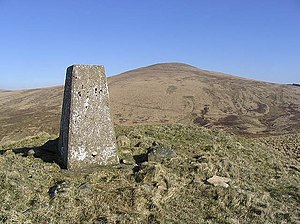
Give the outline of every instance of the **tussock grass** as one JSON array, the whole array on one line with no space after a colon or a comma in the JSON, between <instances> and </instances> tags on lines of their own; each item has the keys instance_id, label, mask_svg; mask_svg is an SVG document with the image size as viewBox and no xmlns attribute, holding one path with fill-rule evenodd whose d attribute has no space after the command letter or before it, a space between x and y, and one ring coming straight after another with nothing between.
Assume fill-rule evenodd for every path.
<instances>
[{"instance_id":1,"label":"tussock grass","mask_svg":"<svg viewBox=\"0 0 300 224\"><path fill-rule=\"evenodd\" d=\"M7 223L295 223L299 222L299 186L300 174L295 167L299 167L299 160L258 140L247 139L215 130L210 130L194 126L170 125L158 126L116 127L117 136L127 136L131 143L118 148L121 154L125 151L147 150L155 140L162 147L171 149L176 152L176 156L160 161L151 161L142 163L138 166L124 165L119 165L111 167L94 167L89 170L73 171L62 170L54 163L47 163L38 158L30 156L25 157L10 150L5 151L0 157L0 222ZM229 188L211 186L205 181L214 175L230 178ZM45 141L44 134L29 140L4 146L6 150L19 147L30 141L30 146L38 146Z\"/></svg>"}]
</instances>

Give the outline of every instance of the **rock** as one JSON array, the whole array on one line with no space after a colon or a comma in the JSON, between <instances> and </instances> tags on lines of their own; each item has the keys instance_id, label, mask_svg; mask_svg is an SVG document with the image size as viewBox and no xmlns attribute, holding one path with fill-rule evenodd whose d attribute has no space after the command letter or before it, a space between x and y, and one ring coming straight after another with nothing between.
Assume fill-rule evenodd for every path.
<instances>
[{"instance_id":1,"label":"rock","mask_svg":"<svg viewBox=\"0 0 300 224\"><path fill-rule=\"evenodd\" d=\"M136 163L139 164L150 161L159 162L160 162L165 159L169 159L175 156L176 154L172 149L166 148L161 147L157 142L153 142L152 146L151 147L147 149L140 147L133 147L132 150L133 157Z\"/></svg>"},{"instance_id":2,"label":"rock","mask_svg":"<svg viewBox=\"0 0 300 224\"><path fill-rule=\"evenodd\" d=\"M32 149L31 149L27 152L27 156L34 156L35 155L35 151Z\"/></svg>"},{"instance_id":3,"label":"rock","mask_svg":"<svg viewBox=\"0 0 300 224\"><path fill-rule=\"evenodd\" d=\"M148 161L151 161L160 162L165 159L169 159L175 156L176 154L174 150L168 148L164 148L160 146L157 142L153 142L152 147L151 146L148 150Z\"/></svg>"},{"instance_id":4,"label":"rock","mask_svg":"<svg viewBox=\"0 0 300 224\"><path fill-rule=\"evenodd\" d=\"M168 190L167 183L165 181L161 180L157 185L158 190L160 190L164 191Z\"/></svg>"},{"instance_id":5,"label":"rock","mask_svg":"<svg viewBox=\"0 0 300 224\"><path fill-rule=\"evenodd\" d=\"M131 165L135 164L135 159L134 161L133 157L128 157L120 159L120 163L123 164L127 165Z\"/></svg>"},{"instance_id":6,"label":"rock","mask_svg":"<svg viewBox=\"0 0 300 224\"><path fill-rule=\"evenodd\" d=\"M54 186L50 187L50 188L48 192L48 193L51 199L52 198L53 198L60 194L65 193L68 189L69 191L70 186L67 182L63 181L58 181L60 182L56 182Z\"/></svg>"},{"instance_id":7,"label":"rock","mask_svg":"<svg viewBox=\"0 0 300 224\"><path fill-rule=\"evenodd\" d=\"M117 139L117 144L119 147L126 148L130 148L131 146L131 142L129 138L123 135L121 137L120 135Z\"/></svg>"},{"instance_id":8,"label":"rock","mask_svg":"<svg viewBox=\"0 0 300 224\"><path fill-rule=\"evenodd\" d=\"M214 186L220 186L226 188L230 186L227 183L231 180L230 178L222 177L215 175L214 176L208 179L207 180L208 183Z\"/></svg>"},{"instance_id":9,"label":"rock","mask_svg":"<svg viewBox=\"0 0 300 224\"><path fill-rule=\"evenodd\" d=\"M32 149L34 150L34 154L32 154L36 157L43 158L41 157L47 153L48 152L43 151L40 147Z\"/></svg>"}]
</instances>

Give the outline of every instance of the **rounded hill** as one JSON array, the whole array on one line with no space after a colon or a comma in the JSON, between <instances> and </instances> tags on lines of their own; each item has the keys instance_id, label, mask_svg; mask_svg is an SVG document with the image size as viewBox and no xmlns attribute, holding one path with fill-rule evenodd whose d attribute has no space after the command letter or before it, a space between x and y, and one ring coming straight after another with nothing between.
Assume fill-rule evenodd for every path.
<instances>
[{"instance_id":1,"label":"rounded hill","mask_svg":"<svg viewBox=\"0 0 300 224\"><path fill-rule=\"evenodd\" d=\"M115 124L128 125L172 123L193 124L208 127L216 127L240 134L256 134L263 135L287 133L295 133L300 131L300 90L299 86L269 83L242 78L217 72L202 70L186 64L178 63L162 63L133 70L108 78L112 113ZM2 128L0 132L0 142L3 143L10 140L15 140L42 132L53 134L58 134L63 93L63 86L28 90L9 91L0 90L0 102L2 106L0 110L0 123Z\"/></svg>"}]
</instances>

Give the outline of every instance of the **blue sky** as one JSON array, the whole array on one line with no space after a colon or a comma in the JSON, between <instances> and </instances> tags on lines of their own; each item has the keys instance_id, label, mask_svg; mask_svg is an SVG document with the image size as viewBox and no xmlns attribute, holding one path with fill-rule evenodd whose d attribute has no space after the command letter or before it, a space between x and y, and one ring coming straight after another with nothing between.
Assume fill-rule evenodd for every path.
<instances>
[{"instance_id":1,"label":"blue sky","mask_svg":"<svg viewBox=\"0 0 300 224\"><path fill-rule=\"evenodd\" d=\"M66 67L72 64L104 64L108 76L117 74L135 68L163 62L181 62L193 65L200 68L254 79L279 83L300 83L300 0L253 0L249 1L235 0L135 0L44 0L0 0L0 89L21 89L60 85L64 83Z\"/></svg>"}]
</instances>

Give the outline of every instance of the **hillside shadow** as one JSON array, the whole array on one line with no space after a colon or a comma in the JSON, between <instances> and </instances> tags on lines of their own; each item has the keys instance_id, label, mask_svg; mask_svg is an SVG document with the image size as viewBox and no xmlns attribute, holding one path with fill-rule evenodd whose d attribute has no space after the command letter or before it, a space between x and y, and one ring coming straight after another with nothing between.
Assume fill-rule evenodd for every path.
<instances>
[{"instance_id":1,"label":"hillside shadow","mask_svg":"<svg viewBox=\"0 0 300 224\"><path fill-rule=\"evenodd\" d=\"M13 149L11 150L16 154L20 154L24 157L33 156L33 157L42 159L45 162L51 163L55 163L59 164L59 160L58 143L58 138L56 139L47 141L44 145L37 147L25 147ZM0 150L0 155L3 155L7 150Z\"/></svg>"}]
</instances>

